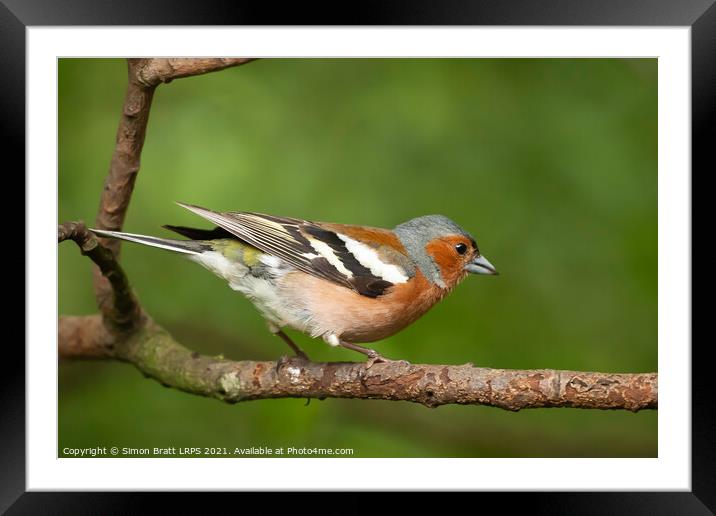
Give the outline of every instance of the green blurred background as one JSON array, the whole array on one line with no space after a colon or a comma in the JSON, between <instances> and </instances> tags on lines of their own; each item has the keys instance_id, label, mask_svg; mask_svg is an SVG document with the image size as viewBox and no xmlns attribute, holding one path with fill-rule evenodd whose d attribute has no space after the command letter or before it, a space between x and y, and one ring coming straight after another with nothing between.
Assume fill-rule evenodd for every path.
<instances>
[{"instance_id":1,"label":"green blurred background","mask_svg":"<svg viewBox=\"0 0 716 516\"><path fill-rule=\"evenodd\" d=\"M221 210L246 210L311 219L391 228L412 217L433 213L446 214L474 234L482 251L502 273L498 277L472 276L418 322L374 347L387 356L417 363L474 364L500 368L552 368L614 372L641 372L657 370L657 61L616 59L264 59L241 67L161 85L155 96L139 174L124 229L132 232L168 236L161 223L208 227L202 220L174 204L176 199ZM63 447L273 446L352 448L357 457L655 457L657 453L657 412L538 409L516 413L480 406L448 406L432 409L410 403L358 400L265 400L229 405L162 387L127 364L112 362L61 362L59 370L59 455ZM122 262L146 310L188 348L233 359L275 360L289 349L266 331L264 322L249 302L199 266L160 250L124 243ZM60 59L59 68L59 220L93 221L112 151L126 84L125 60ZM72 244L59 245L59 313L95 313L90 263ZM362 356L289 332L314 360L360 360Z\"/></svg>"}]
</instances>

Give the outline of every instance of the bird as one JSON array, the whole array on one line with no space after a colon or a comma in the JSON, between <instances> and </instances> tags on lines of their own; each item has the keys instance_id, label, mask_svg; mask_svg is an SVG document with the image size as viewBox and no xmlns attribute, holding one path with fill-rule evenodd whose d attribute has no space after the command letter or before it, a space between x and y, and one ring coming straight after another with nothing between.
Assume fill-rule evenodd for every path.
<instances>
[{"instance_id":1,"label":"bird","mask_svg":"<svg viewBox=\"0 0 716 516\"><path fill-rule=\"evenodd\" d=\"M243 294L255 306L266 321L269 331L283 339L298 357L308 360L308 355L282 330L286 327L322 340L331 346L351 349L367 356L367 368L379 362L394 362L373 349L359 345L385 339L412 324L449 293L470 274L498 275L497 270L481 253L474 238L448 217L441 215L420 216L399 224L392 230L367 226L313 221L253 212L230 211L220 212L185 203L176 203L215 225L212 230L170 225L161 226L187 239L173 239L98 229L90 230L99 237L120 239L180 253L226 281L230 288Z\"/></svg>"}]
</instances>

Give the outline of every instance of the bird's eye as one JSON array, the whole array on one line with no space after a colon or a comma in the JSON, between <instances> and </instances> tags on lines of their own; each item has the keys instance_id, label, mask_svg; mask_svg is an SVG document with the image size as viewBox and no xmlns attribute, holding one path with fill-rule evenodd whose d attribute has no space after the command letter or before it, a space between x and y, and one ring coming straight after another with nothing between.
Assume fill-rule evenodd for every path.
<instances>
[{"instance_id":1,"label":"bird's eye","mask_svg":"<svg viewBox=\"0 0 716 516\"><path fill-rule=\"evenodd\" d=\"M467 249L467 245L466 245L463 243L459 243L455 245L455 248L458 254L463 255L466 253Z\"/></svg>"}]
</instances>

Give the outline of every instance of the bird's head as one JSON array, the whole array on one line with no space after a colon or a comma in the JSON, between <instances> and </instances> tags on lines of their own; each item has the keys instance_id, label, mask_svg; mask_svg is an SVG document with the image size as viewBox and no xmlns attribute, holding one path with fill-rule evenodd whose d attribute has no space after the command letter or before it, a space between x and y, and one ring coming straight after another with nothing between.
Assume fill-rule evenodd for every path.
<instances>
[{"instance_id":1,"label":"bird's head","mask_svg":"<svg viewBox=\"0 0 716 516\"><path fill-rule=\"evenodd\" d=\"M493 265L481 254L474 238L449 218L441 215L429 215L412 219L396 227L394 231L405 248L410 258L429 281L443 288L452 288L469 273L494 275L498 274Z\"/></svg>"}]
</instances>

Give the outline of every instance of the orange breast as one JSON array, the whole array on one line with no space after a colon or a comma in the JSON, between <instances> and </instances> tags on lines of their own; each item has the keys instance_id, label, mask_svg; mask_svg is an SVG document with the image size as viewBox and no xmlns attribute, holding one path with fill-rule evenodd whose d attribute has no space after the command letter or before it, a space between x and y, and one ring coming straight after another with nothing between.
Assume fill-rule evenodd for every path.
<instances>
[{"instance_id":1,"label":"orange breast","mask_svg":"<svg viewBox=\"0 0 716 516\"><path fill-rule=\"evenodd\" d=\"M279 283L280 292L285 300L297 309L306 311L310 316L314 327L308 329L316 336L326 333L334 333L346 342L357 343L373 342L385 338L398 332L416 320L425 313L446 294L448 290L442 289L431 283L419 272L408 283L398 284L389 288L384 295L374 298L363 296L349 289L325 280L300 272L292 272L285 275Z\"/></svg>"}]
</instances>

